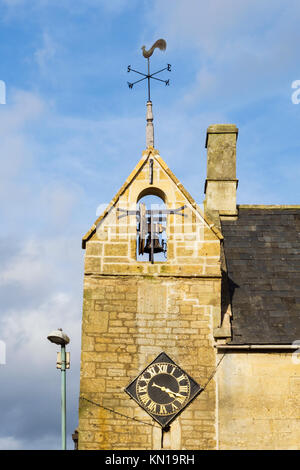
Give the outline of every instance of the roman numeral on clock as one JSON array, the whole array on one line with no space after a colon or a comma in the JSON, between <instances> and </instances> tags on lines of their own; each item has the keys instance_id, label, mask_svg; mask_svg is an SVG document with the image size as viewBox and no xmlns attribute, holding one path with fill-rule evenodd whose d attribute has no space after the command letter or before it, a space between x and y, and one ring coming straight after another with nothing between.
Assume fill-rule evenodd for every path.
<instances>
[{"instance_id":1,"label":"roman numeral on clock","mask_svg":"<svg viewBox=\"0 0 300 470\"><path fill-rule=\"evenodd\" d=\"M159 373L167 373L168 364L157 364L158 372Z\"/></svg>"},{"instance_id":2,"label":"roman numeral on clock","mask_svg":"<svg viewBox=\"0 0 300 470\"><path fill-rule=\"evenodd\" d=\"M140 400L145 404L143 405L147 405L148 402L151 401L149 395L147 393L143 393L145 394L140 395Z\"/></svg>"},{"instance_id":3,"label":"roman numeral on clock","mask_svg":"<svg viewBox=\"0 0 300 470\"><path fill-rule=\"evenodd\" d=\"M177 377L178 382L183 381L181 380L186 380L186 376L183 374L179 377Z\"/></svg>"},{"instance_id":4,"label":"roman numeral on clock","mask_svg":"<svg viewBox=\"0 0 300 470\"><path fill-rule=\"evenodd\" d=\"M148 374L149 373L151 377L152 378L157 373L154 366L150 367L147 369Z\"/></svg>"},{"instance_id":5,"label":"roman numeral on clock","mask_svg":"<svg viewBox=\"0 0 300 470\"><path fill-rule=\"evenodd\" d=\"M171 410L174 412L178 410L178 406L177 406L173 403L171 403Z\"/></svg>"},{"instance_id":6,"label":"roman numeral on clock","mask_svg":"<svg viewBox=\"0 0 300 470\"><path fill-rule=\"evenodd\" d=\"M147 385L143 385L145 386L139 386L138 390L140 394L148 393L147 392Z\"/></svg>"},{"instance_id":7,"label":"roman numeral on clock","mask_svg":"<svg viewBox=\"0 0 300 470\"><path fill-rule=\"evenodd\" d=\"M176 401L180 403L181 404L185 401L186 397L187 396L179 396L181 397L176 397Z\"/></svg>"},{"instance_id":8,"label":"roman numeral on clock","mask_svg":"<svg viewBox=\"0 0 300 470\"><path fill-rule=\"evenodd\" d=\"M161 405L157 405L157 403L156 403L150 399L150 403L146 405L148 406L146 407L150 410L148 411L154 412L156 411L156 407Z\"/></svg>"},{"instance_id":9,"label":"roman numeral on clock","mask_svg":"<svg viewBox=\"0 0 300 470\"><path fill-rule=\"evenodd\" d=\"M165 406L166 405L159 405L159 413L164 414L168 413L167 412L167 410Z\"/></svg>"}]
</instances>

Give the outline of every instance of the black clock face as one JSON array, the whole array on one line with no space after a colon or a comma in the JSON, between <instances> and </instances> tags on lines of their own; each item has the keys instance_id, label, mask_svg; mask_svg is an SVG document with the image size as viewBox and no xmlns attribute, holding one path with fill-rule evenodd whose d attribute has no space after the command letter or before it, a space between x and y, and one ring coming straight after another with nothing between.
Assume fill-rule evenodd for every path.
<instances>
[{"instance_id":1,"label":"black clock face","mask_svg":"<svg viewBox=\"0 0 300 470\"><path fill-rule=\"evenodd\" d=\"M139 401L143 403L144 407L153 414L159 415L163 416L173 414L185 405L189 398L190 394L190 385L188 377L175 365L166 362L151 364L139 377L136 383L136 393Z\"/></svg>"},{"instance_id":2,"label":"black clock face","mask_svg":"<svg viewBox=\"0 0 300 470\"><path fill-rule=\"evenodd\" d=\"M143 408L157 421L164 427L172 421L191 401L202 389L193 379L170 359L165 353L161 353L125 390Z\"/></svg>"}]
</instances>

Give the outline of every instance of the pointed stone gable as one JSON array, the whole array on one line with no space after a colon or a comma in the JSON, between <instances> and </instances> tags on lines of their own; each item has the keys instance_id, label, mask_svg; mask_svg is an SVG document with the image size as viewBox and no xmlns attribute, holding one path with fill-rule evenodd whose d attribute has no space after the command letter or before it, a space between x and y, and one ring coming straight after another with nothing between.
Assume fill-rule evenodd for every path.
<instances>
[{"instance_id":1,"label":"pointed stone gable","mask_svg":"<svg viewBox=\"0 0 300 470\"><path fill-rule=\"evenodd\" d=\"M171 171L155 149L149 147L143 154L142 158L111 202L95 223L83 238L83 247L87 248L86 257L86 272L97 273L117 273L124 274L128 273L145 274L150 272L165 275L175 274L220 276L219 255L220 241L223 237L217 227L203 215L200 208ZM126 210L135 211L140 198L149 194L160 196L168 209L175 209L184 206L183 214L169 214L167 222L168 252L167 260L150 266L148 262L136 262L136 215L123 216Z\"/></svg>"}]
</instances>

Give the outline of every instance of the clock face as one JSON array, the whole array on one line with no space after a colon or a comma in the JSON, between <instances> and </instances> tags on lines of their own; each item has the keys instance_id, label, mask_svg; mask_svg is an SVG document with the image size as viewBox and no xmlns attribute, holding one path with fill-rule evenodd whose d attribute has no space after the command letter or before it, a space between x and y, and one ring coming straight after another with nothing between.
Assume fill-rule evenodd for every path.
<instances>
[{"instance_id":1,"label":"clock face","mask_svg":"<svg viewBox=\"0 0 300 470\"><path fill-rule=\"evenodd\" d=\"M191 401L202 389L193 379L169 358L165 353L161 353L130 385L124 390L157 421L164 427L172 421Z\"/></svg>"},{"instance_id":2,"label":"clock face","mask_svg":"<svg viewBox=\"0 0 300 470\"><path fill-rule=\"evenodd\" d=\"M167 362L161 362L150 365L139 377L136 383L136 392L138 400L143 404L145 408L153 414L164 416L173 414L185 405L189 398L190 394L190 385L188 377L175 365Z\"/></svg>"}]
</instances>

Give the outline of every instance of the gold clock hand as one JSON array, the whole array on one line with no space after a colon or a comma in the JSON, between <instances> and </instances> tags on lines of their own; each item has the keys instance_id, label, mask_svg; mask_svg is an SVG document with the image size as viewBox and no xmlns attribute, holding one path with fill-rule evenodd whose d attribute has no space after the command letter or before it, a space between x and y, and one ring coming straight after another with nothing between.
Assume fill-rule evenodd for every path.
<instances>
[{"instance_id":1,"label":"gold clock hand","mask_svg":"<svg viewBox=\"0 0 300 470\"><path fill-rule=\"evenodd\" d=\"M162 390L166 392L170 397L175 398L175 396L174 392L169 389L165 387L162 387Z\"/></svg>"},{"instance_id":2,"label":"gold clock hand","mask_svg":"<svg viewBox=\"0 0 300 470\"><path fill-rule=\"evenodd\" d=\"M173 397L180 397L185 398L185 396L179 393L173 391L169 389L166 389L166 392L169 393L169 392L171 393Z\"/></svg>"},{"instance_id":3,"label":"gold clock hand","mask_svg":"<svg viewBox=\"0 0 300 470\"><path fill-rule=\"evenodd\" d=\"M186 398L186 396L179 393L173 392L176 396Z\"/></svg>"},{"instance_id":4,"label":"gold clock hand","mask_svg":"<svg viewBox=\"0 0 300 470\"><path fill-rule=\"evenodd\" d=\"M154 382L153 381L152 386L155 387L160 388L161 390L162 387L158 385Z\"/></svg>"},{"instance_id":5,"label":"gold clock hand","mask_svg":"<svg viewBox=\"0 0 300 470\"><path fill-rule=\"evenodd\" d=\"M176 396L185 398L185 396L184 396L179 393L173 391L168 388L164 387L165 386L160 386L155 383L154 383L151 385L161 389L163 391L167 393L173 398L178 397Z\"/></svg>"},{"instance_id":6,"label":"gold clock hand","mask_svg":"<svg viewBox=\"0 0 300 470\"><path fill-rule=\"evenodd\" d=\"M174 399L175 395L174 392L173 392L167 388L163 386L160 386L155 383L153 383L152 386L159 388L163 391L169 394L169 396L173 397Z\"/></svg>"}]
</instances>

